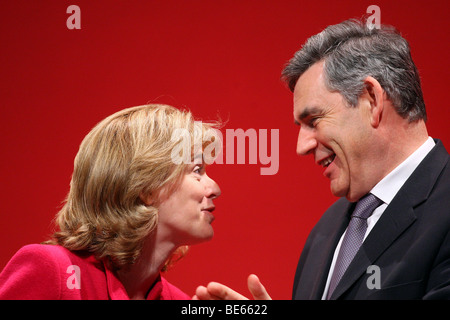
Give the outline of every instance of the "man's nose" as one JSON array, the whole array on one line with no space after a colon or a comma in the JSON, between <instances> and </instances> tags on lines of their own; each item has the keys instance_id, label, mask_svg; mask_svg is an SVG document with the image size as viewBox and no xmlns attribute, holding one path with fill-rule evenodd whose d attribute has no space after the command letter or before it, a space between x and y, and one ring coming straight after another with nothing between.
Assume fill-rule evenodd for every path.
<instances>
[{"instance_id":1,"label":"man's nose","mask_svg":"<svg viewBox=\"0 0 450 320\"><path fill-rule=\"evenodd\" d=\"M312 129L301 127L299 131L297 143L297 149L296 151L298 155L306 155L312 152L317 146L317 141L315 137L315 134Z\"/></svg>"}]
</instances>

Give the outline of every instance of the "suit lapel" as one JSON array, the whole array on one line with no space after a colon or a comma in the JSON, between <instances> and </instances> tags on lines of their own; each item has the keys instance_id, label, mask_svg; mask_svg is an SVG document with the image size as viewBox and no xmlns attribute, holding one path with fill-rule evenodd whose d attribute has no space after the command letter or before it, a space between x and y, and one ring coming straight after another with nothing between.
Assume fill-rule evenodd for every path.
<instances>
[{"instance_id":1,"label":"suit lapel","mask_svg":"<svg viewBox=\"0 0 450 320\"><path fill-rule=\"evenodd\" d=\"M302 255L300 259L294 281L293 294L293 299L306 300L320 300L322 296L326 282L334 251L339 240L342 234L345 230L349 221L349 212L351 212L354 204L349 202L345 198L341 198L330 207L324 214L321 219L312 231L303 249Z\"/></svg>"},{"instance_id":2,"label":"suit lapel","mask_svg":"<svg viewBox=\"0 0 450 320\"><path fill-rule=\"evenodd\" d=\"M323 294L328 275L335 249L348 224L350 215L354 207L354 203L351 203L346 200L345 209L339 212L343 215L336 221L341 221L341 224L339 228L335 229L333 233L327 233L322 235L323 242L319 243L319 250L314 250L322 254L316 258L319 260L315 264L315 270L312 270L311 276L317 278L312 281L313 285L310 298L308 299L321 299ZM336 211L336 217L338 214Z\"/></svg>"},{"instance_id":3,"label":"suit lapel","mask_svg":"<svg viewBox=\"0 0 450 320\"><path fill-rule=\"evenodd\" d=\"M430 152L405 183L391 202L367 237L362 246L349 266L332 295L331 299L336 299L344 293L367 271L367 267L374 263L379 256L417 219L413 210L425 201L426 201L439 175L447 163L448 159L448 154L440 141L436 140L437 144Z\"/></svg>"}]
</instances>

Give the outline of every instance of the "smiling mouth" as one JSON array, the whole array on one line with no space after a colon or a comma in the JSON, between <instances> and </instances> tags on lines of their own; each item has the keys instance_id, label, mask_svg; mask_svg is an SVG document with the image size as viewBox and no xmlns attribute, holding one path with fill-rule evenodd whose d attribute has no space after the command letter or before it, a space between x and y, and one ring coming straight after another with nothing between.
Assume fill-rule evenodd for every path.
<instances>
[{"instance_id":1,"label":"smiling mouth","mask_svg":"<svg viewBox=\"0 0 450 320\"><path fill-rule=\"evenodd\" d=\"M326 168L327 167L333 162L336 156L337 155L333 154L319 162L319 166L320 164L321 166Z\"/></svg>"}]
</instances>

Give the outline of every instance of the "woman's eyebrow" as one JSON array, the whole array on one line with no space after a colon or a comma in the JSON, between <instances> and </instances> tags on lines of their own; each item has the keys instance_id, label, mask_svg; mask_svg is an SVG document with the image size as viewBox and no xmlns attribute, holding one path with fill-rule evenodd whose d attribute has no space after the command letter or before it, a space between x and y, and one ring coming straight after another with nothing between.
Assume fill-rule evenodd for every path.
<instances>
[{"instance_id":1,"label":"woman's eyebrow","mask_svg":"<svg viewBox=\"0 0 450 320\"><path fill-rule=\"evenodd\" d=\"M200 153L196 155L195 155L193 159L193 163L196 164L202 164L203 162L203 155L204 154Z\"/></svg>"}]
</instances>

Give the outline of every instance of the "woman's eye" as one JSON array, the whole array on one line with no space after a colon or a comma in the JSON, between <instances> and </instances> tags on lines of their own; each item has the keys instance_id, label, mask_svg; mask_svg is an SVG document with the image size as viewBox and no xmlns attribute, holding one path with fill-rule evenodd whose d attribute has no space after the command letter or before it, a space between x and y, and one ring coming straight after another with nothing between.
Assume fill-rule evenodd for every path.
<instances>
[{"instance_id":1,"label":"woman's eye","mask_svg":"<svg viewBox=\"0 0 450 320\"><path fill-rule=\"evenodd\" d=\"M193 172L197 174L202 174L203 170L203 166L195 166Z\"/></svg>"}]
</instances>

